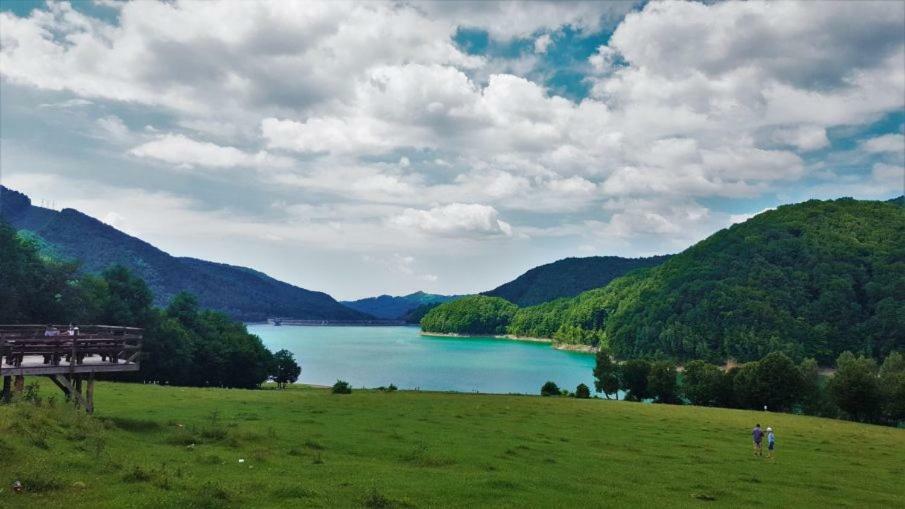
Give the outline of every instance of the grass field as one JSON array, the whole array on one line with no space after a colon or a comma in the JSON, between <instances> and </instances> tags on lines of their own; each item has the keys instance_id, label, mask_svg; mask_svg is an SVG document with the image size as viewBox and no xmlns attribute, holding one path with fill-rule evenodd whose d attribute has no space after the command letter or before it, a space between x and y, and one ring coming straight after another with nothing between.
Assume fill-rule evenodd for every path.
<instances>
[{"instance_id":1,"label":"grass field","mask_svg":"<svg viewBox=\"0 0 905 509\"><path fill-rule=\"evenodd\" d=\"M283 391L198 389L103 383L97 385L95 418L77 414L58 402L54 409L22 403L0 408L0 507L80 508L241 507L577 507L627 506L904 507L905 497L905 430L782 414L563 398L407 392L356 391L350 395L332 395L328 390L299 387ZM777 429L778 458L773 463L752 456L749 435L754 422ZM26 494L13 495L9 485L18 478L25 485ZM56 394L47 382L40 391L43 398Z\"/></svg>"}]
</instances>

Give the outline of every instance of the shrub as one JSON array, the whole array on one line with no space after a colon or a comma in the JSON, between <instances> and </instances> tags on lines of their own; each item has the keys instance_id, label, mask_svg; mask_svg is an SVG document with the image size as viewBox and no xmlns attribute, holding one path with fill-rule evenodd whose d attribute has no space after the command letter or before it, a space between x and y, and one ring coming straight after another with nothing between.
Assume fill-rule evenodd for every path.
<instances>
[{"instance_id":1,"label":"shrub","mask_svg":"<svg viewBox=\"0 0 905 509\"><path fill-rule=\"evenodd\" d=\"M337 394L352 394L352 387L348 382L340 380L336 380L338 381L332 386L332 393Z\"/></svg>"},{"instance_id":2,"label":"shrub","mask_svg":"<svg viewBox=\"0 0 905 509\"><path fill-rule=\"evenodd\" d=\"M541 388L540 392L541 396L560 396L561 392L557 384L552 381L547 381Z\"/></svg>"},{"instance_id":3,"label":"shrub","mask_svg":"<svg viewBox=\"0 0 905 509\"><path fill-rule=\"evenodd\" d=\"M582 383L576 386L575 397L581 399L586 399L590 398L590 390L588 386Z\"/></svg>"}]
</instances>

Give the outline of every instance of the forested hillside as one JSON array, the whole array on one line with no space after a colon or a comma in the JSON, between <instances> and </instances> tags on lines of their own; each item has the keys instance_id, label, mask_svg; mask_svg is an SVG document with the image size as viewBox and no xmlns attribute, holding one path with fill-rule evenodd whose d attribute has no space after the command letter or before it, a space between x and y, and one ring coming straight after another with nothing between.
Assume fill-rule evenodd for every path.
<instances>
[{"instance_id":1,"label":"forested hillside","mask_svg":"<svg viewBox=\"0 0 905 509\"><path fill-rule=\"evenodd\" d=\"M416 308L427 305L435 305L457 298L457 296L451 296L432 294L419 291L405 296L396 296L384 295L351 301L342 301L341 304L360 312L368 314L378 318L391 320L402 319Z\"/></svg>"},{"instance_id":2,"label":"forested hillside","mask_svg":"<svg viewBox=\"0 0 905 509\"><path fill-rule=\"evenodd\" d=\"M893 202L842 200L808 202L780 207L718 232L658 266L618 278L605 287L573 297L517 310L505 330L514 335L549 337L564 342L607 344L619 357L660 356L679 359L757 359L772 351L782 351L797 359L810 355L827 364L845 349L882 358L891 351L905 349L905 229L905 209ZM428 331L435 325L431 315L445 313L443 304L426 315L421 325ZM459 309L459 315L468 315L468 310Z\"/></svg>"},{"instance_id":3,"label":"forested hillside","mask_svg":"<svg viewBox=\"0 0 905 509\"><path fill-rule=\"evenodd\" d=\"M633 270L659 265L669 258L669 255L644 258L625 258L613 256L600 256L577 258L567 258L533 268L512 281L482 294L489 296L500 297L521 306L531 306L559 298L575 296L584 291L604 286L612 280Z\"/></svg>"},{"instance_id":4,"label":"forested hillside","mask_svg":"<svg viewBox=\"0 0 905 509\"><path fill-rule=\"evenodd\" d=\"M517 310L517 306L501 298L478 295L465 297L461 299L442 304L430 310L421 320L422 329L430 332L464 334L488 334L493 335L506 333L506 328Z\"/></svg>"},{"instance_id":5,"label":"forested hillside","mask_svg":"<svg viewBox=\"0 0 905 509\"><path fill-rule=\"evenodd\" d=\"M44 254L62 260L79 261L84 272L98 273L115 264L126 267L143 279L153 291L154 305L165 306L179 291L187 291L197 296L200 307L223 312L235 319L253 321L278 316L302 319L365 320L372 317L341 305L326 293L311 291L281 282L255 270L190 258L174 257L139 239L128 235L104 223L73 209L57 211L34 206L24 194L1 187L2 207L0 215L23 235L34 240Z\"/></svg>"}]
</instances>

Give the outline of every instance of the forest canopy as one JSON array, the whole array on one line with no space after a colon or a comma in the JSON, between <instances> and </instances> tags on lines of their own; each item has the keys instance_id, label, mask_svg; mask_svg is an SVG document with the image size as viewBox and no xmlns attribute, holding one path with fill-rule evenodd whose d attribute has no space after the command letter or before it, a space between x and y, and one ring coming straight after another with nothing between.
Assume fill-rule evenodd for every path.
<instances>
[{"instance_id":1,"label":"forest canopy","mask_svg":"<svg viewBox=\"0 0 905 509\"><path fill-rule=\"evenodd\" d=\"M498 317L513 316L507 323L492 322L492 330L476 326L484 322L470 315L486 315L486 308L470 308L479 302L462 299L455 310L456 320L437 321L427 317L448 315L447 303L436 308L421 321L424 331L482 334L503 331L513 335L551 338L561 342L606 345L620 358L657 357L719 361L730 358L755 361L776 350L798 360L810 356L827 365L845 350L881 359L893 351L905 349L905 241L905 209L894 202L859 201L847 198L830 201L815 200L780 207L718 232L658 266L627 274L603 287L571 297L502 313ZM469 324L470 330L458 329L456 323ZM442 322L443 330L434 329Z\"/></svg>"}]
</instances>

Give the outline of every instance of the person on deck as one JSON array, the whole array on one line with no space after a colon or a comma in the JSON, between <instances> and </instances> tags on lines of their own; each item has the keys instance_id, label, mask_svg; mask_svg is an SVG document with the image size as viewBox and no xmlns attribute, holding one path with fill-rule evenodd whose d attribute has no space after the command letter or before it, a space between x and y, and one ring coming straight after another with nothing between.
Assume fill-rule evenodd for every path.
<instances>
[{"instance_id":1,"label":"person on deck","mask_svg":"<svg viewBox=\"0 0 905 509\"><path fill-rule=\"evenodd\" d=\"M771 427L767 427L768 454L768 459L773 459L774 457L775 438L774 433Z\"/></svg>"},{"instance_id":2,"label":"person on deck","mask_svg":"<svg viewBox=\"0 0 905 509\"><path fill-rule=\"evenodd\" d=\"M753 430L752 434L754 445L754 456L762 456L762 448L763 430L762 432L759 422Z\"/></svg>"}]
</instances>

